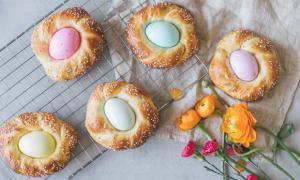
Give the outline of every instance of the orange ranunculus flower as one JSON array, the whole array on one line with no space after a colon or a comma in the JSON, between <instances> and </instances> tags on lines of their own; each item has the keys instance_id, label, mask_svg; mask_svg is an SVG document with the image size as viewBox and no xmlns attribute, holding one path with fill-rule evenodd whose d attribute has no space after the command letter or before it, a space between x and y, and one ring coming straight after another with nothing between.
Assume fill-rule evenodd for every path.
<instances>
[{"instance_id":1,"label":"orange ranunculus flower","mask_svg":"<svg viewBox=\"0 0 300 180\"><path fill-rule=\"evenodd\" d=\"M212 95L207 95L209 96L206 96L196 103L195 108L195 109L200 116L204 118L208 117L209 116L214 112L216 104L216 97Z\"/></svg>"},{"instance_id":2,"label":"orange ranunculus flower","mask_svg":"<svg viewBox=\"0 0 300 180\"><path fill-rule=\"evenodd\" d=\"M176 121L176 125L177 129L182 130L180 131L185 131L189 130L193 128L197 125L201 118L194 109L189 109L180 116Z\"/></svg>"},{"instance_id":3,"label":"orange ranunculus flower","mask_svg":"<svg viewBox=\"0 0 300 180\"><path fill-rule=\"evenodd\" d=\"M249 147L250 143L255 141L256 139L256 132L254 128L255 122L256 124L256 120L249 110L247 108L247 104L241 103L243 104L237 104L232 107L229 107L224 115L223 123L221 125L221 130L223 133L227 133L229 140L235 143L239 143L246 147Z\"/></svg>"}]
</instances>

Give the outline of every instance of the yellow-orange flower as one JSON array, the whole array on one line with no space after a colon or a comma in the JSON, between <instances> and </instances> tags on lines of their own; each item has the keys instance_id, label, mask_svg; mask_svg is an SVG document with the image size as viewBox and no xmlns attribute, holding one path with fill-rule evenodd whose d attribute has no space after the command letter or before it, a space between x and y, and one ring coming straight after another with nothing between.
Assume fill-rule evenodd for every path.
<instances>
[{"instance_id":1,"label":"yellow-orange flower","mask_svg":"<svg viewBox=\"0 0 300 180\"><path fill-rule=\"evenodd\" d=\"M174 100L178 100L182 98L184 96L184 92L180 89L176 88L173 88L169 90L169 94L172 99Z\"/></svg>"},{"instance_id":2,"label":"yellow-orange flower","mask_svg":"<svg viewBox=\"0 0 300 180\"><path fill-rule=\"evenodd\" d=\"M195 109L200 116L204 118L208 117L209 116L214 112L216 104L216 100L215 96L211 95L207 95L209 96L206 96L196 103L195 108Z\"/></svg>"},{"instance_id":3,"label":"yellow-orange flower","mask_svg":"<svg viewBox=\"0 0 300 180\"><path fill-rule=\"evenodd\" d=\"M193 128L197 125L201 118L194 109L189 109L180 116L176 121L176 125L177 129L182 130L180 131L185 131L189 130Z\"/></svg>"},{"instance_id":4,"label":"yellow-orange flower","mask_svg":"<svg viewBox=\"0 0 300 180\"><path fill-rule=\"evenodd\" d=\"M235 143L239 143L246 147L249 147L250 143L254 142L256 139L256 132L254 128L255 122L256 124L256 120L249 110L247 108L247 104L241 103L243 104L237 104L232 107L229 107L224 115L223 123L221 125L221 130L223 133L227 133L229 140Z\"/></svg>"},{"instance_id":5,"label":"yellow-orange flower","mask_svg":"<svg viewBox=\"0 0 300 180\"><path fill-rule=\"evenodd\" d=\"M247 162L246 161L242 159L238 159L237 162L238 165L235 165L234 169L239 173L241 173L245 170L241 167L245 167L247 164Z\"/></svg>"}]
</instances>

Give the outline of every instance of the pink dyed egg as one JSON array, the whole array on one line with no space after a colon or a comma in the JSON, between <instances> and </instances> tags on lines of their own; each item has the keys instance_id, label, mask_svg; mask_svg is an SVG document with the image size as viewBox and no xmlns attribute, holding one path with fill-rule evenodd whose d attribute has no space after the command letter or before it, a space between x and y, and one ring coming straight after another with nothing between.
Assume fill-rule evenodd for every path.
<instances>
[{"instance_id":1,"label":"pink dyed egg","mask_svg":"<svg viewBox=\"0 0 300 180\"><path fill-rule=\"evenodd\" d=\"M79 32L76 29L72 28L68 27L70 28L62 28L55 32L50 41L49 46L49 53L51 57L57 60L62 60L66 59L70 57L76 52L80 45L81 40Z\"/></svg>"},{"instance_id":2,"label":"pink dyed egg","mask_svg":"<svg viewBox=\"0 0 300 180\"><path fill-rule=\"evenodd\" d=\"M243 50L237 50L233 52L232 52L229 59L231 67L236 76L240 79L244 81L251 81L255 79L258 74L258 65L256 59L252 54L247 51Z\"/></svg>"}]
</instances>

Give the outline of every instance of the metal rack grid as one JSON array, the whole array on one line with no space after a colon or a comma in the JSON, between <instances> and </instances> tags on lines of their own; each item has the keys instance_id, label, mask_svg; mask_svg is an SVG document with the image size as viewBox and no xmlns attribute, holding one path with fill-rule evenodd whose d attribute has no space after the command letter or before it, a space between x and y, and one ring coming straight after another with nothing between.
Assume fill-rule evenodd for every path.
<instances>
[{"instance_id":1,"label":"metal rack grid","mask_svg":"<svg viewBox=\"0 0 300 180\"><path fill-rule=\"evenodd\" d=\"M199 56L196 55L183 65L176 68L161 70L148 68L136 61L127 44L124 35L124 29L126 22L132 14L141 8L155 2L148 0L137 1L124 0L116 7L108 9L113 3L108 0L103 1L89 0L64 0L45 16L31 26L10 42L0 50L0 119L1 125L6 120L22 112L31 111L44 111L51 112L73 125L78 130L79 142L77 147L73 153L70 163L61 171L50 176L43 177L43 179L71 178L108 150L93 141L86 131L84 127L85 105L91 91L96 84L113 80L125 80L143 87L149 91L160 111L172 101L168 96L168 89L178 85L176 83L180 78L180 87L185 90L189 88L207 74L207 68ZM74 80L61 83L57 83L49 79L45 74L41 66L38 62L30 47L30 37L34 26L48 16L54 12L74 6L81 7L88 11L102 26L106 40L103 56L88 73ZM32 179L17 174L8 168L2 159L0 163L0 179ZM196 66L198 76L192 77L189 75L191 70L195 71Z\"/></svg>"}]
</instances>

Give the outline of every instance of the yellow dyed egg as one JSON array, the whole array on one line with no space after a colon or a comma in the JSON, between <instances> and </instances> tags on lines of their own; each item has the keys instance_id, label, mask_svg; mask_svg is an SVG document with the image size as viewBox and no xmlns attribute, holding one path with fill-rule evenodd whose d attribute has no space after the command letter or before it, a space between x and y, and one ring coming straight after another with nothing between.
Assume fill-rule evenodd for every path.
<instances>
[{"instance_id":1,"label":"yellow dyed egg","mask_svg":"<svg viewBox=\"0 0 300 180\"><path fill-rule=\"evenodd\" d=\"M36 158L43 158L48 156L52 154L55 150L56 146L56 142L52 135L49 134L49 133L42 131L33 131L26 134L20 138L18 146L19 146L19 150L24 154L31 157Z\"/></svg>"}]
</instances>

